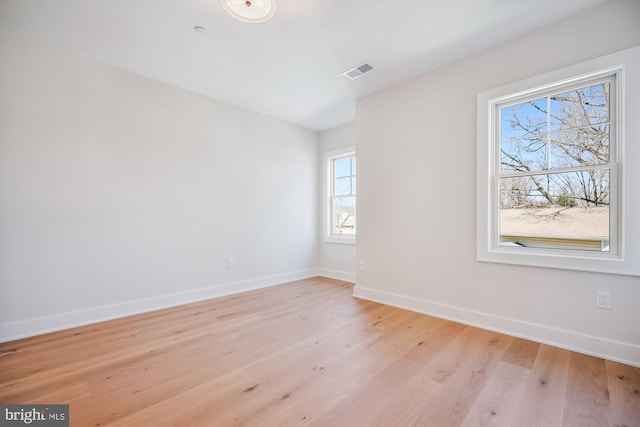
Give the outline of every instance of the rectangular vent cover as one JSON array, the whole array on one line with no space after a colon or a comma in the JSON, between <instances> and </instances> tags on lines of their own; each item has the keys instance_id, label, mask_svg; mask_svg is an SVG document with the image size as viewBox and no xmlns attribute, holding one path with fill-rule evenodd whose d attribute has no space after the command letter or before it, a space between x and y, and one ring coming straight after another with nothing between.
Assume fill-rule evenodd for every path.
<instances>
[{"instance_id":1,"label":"rectangular vent cover","mask_svg":"<svg viewBox=\"0 0 640 427\"><path fill-rule=\"evenodd\" d=\"M365 63L359 65L344 72L343 75L353 80L370 71L373 70L373 66L365 62Z\"/></svg>"}]
</instances>

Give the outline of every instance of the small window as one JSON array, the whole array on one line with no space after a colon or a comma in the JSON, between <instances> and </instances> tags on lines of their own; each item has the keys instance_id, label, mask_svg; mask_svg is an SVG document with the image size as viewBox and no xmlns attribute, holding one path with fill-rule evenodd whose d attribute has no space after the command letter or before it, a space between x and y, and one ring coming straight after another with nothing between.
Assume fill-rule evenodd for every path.
<instances>
[{"instance_id":1,"label":"small window","mask_svg":"<svg viewBox=\"0 0 640 427\"><path fill-rule=\"evenodd\" d=\"M343 243L355 243L356 227L356 159L353 147L329 153L325 156L327 175L326 185L327 189L327 221L325 241Z\"/></svg>"},{"instance_id":2,"label":"small window","mask_svg":"<svg viewBox=\"0 0 640 427\"><path fill-rule=\"evenodd\" d=\"M637 92L640 49L625 51L478 94L478 135L477 252L478 260L485 261L622 274L639 275L640 245L637 238L640 199L638 189L639 174L637 121L639 106Z\"/></svg>"}]
</instances>

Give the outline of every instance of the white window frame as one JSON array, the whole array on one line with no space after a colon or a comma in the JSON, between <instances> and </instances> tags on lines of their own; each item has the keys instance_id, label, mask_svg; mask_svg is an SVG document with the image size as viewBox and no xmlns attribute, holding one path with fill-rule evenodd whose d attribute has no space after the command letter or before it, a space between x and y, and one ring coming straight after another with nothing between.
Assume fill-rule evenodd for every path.
<instances>
[{"instance_id":1,"label":"white window frame","mask_svg":"<svg viewBox=\"0 0 640 427\"><path fill-rule=\"evenodd\" d=\"M324 192L325 196L324 229L324 242L346 244L356 244L356 234L333 234L332 216L334 193L334 172L333 165L335 160L348 157L355 157L355 147L353 146L325 153L324 158ZM356 197L356 207L357 205L357 195Z\"/></svg>"},{"instance_id":2,"label":"white window frame","mask_svg":"<svg viewBox=\"0 0 640 427\"><path fill-rule=\"evenodd\" d=\"M640 162L640 84L640 48L637 47L570 67L479 93L477 101L477 257L479 261L640 276ZM611 133L616 135L612 142L610 178L611 187L610 210L611 252L537 248L501 247L498 234L498 196L497 191L500 162L498 145L498 105L531 95L547 92L611 75L615 76L615 120L611 125Z\"/></svg>"}]
</instances>

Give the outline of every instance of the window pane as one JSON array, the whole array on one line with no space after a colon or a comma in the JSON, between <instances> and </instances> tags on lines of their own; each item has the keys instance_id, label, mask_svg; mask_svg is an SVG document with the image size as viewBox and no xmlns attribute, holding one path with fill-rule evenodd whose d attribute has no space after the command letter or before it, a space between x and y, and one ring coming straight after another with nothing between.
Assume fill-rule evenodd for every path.
<instances>
[{"instance_id":1,"label":"window pane","mask_svg":"<svg viewBox=\"0 0 640 427\"><path fill-rule=\"evenodd\" d=\"M500 146L501 154L501 172L508 172L538 171L546 169L547 157L547 145L546 140L528 140L516 139L502 142Z\"/></svg>"},{"instance_id":2,"label":"window pane","mask_svg":"<svg viewBox=\"0 0 640 427\"><path fill-rule=\"evenodd\" d=\"M334 200L333 213L333 234L347 234L354 235L356 232L356 199L353 197L342 197Z\"/></svg>"},{"instance_id":3,"label":"window pane","mask_svg":"<svg viewBox=\"0 0 640 427\"><path fill-rule=\"evenodd\" d=\"M335 237L342 235L349 237L344 239L340 238L335 241L346 242L355 242L354 238L356 233L356 199L355 195L356 187L356 159L353 152L347 153L344 151L329 159L331 185L329 189L330 213L328 220L328 234Z\"/></svg>"},{"instance_id":4,"label":"window pane","mask_svg":"<svg viewBox=\"0 0 640 427\"><path fill-rule=\"evenodd\" d=\"M605 164L609 162L609 124L602 124L604 125L591 126L574 130L555 132L551 134L551 167L556 168Z\"/></svg>"},{"instance_id":5,"label":"window pane","mask_svg":"<svg viewBox=\"0 0 640 427\"><path fill-rule=\"evenodd\" d=\"M500 179L500 206L499 229L501 245L533 247L587 250L608 251L610 234L609 199L609 170L592 170L576 172Z\"/></svg>"},{"instance_id":6,"label":"window pane","mask_svg":"<svg viewBox=\"0 0 640 427\"><path fill-rule=\"evenodd\" d=\"M335 181L335 195L338 196L350 195L354 193L352 193L351 185L352 177L347 177L343 178L337 178Z\"/></svg>"},{"instance_id":7,"label":"window pane","mask_svg":"<svg viewBox=\"0 0 640 427\"><path fill-rule=\"evenodd\" d=\"M512 139L535 139L547 133L547 97L534 100L506 107L500 108L501 126L501 141Z\"/></svg>"},{"instance_id":8,"label":"window pane","mask_svg":"<svg viewBox=\"0 0 640 427\"><path fill-rule=\"evenodd\" d=\"M597 124L609 123L609 83L602 83L550 96L551 114L551 130L555 130L570 129Z\"/></svg>"},{"instance_id":9,"label":"window pane","mask_svg":"<svg viewBox=\"0 0 640 427\"><path fill-rule=\"evenodd\" d=\"M344 158L335 160L335 178L343 177L352 176L352 164L353 156L348 158Z\"/></svg>"}]
</instances>

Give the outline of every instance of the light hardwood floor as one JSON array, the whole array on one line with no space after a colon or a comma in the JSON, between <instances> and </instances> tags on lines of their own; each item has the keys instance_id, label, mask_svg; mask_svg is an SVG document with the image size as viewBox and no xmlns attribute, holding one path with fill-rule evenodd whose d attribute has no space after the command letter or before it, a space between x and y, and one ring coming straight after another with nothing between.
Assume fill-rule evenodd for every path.
<instances>
[{"instance_id":1,"label":"light hardwood floor","mask_svg":"<svg viewBox=\"0 0 640 427\"><path fill-rule=\"evenodd\" d=\"M0 345L0 403L70 403L71 426L416 426L640 426L640 369L351 297L352 284L323 278L316 278L11 342Z\"/></svg>"}]
</instances>

